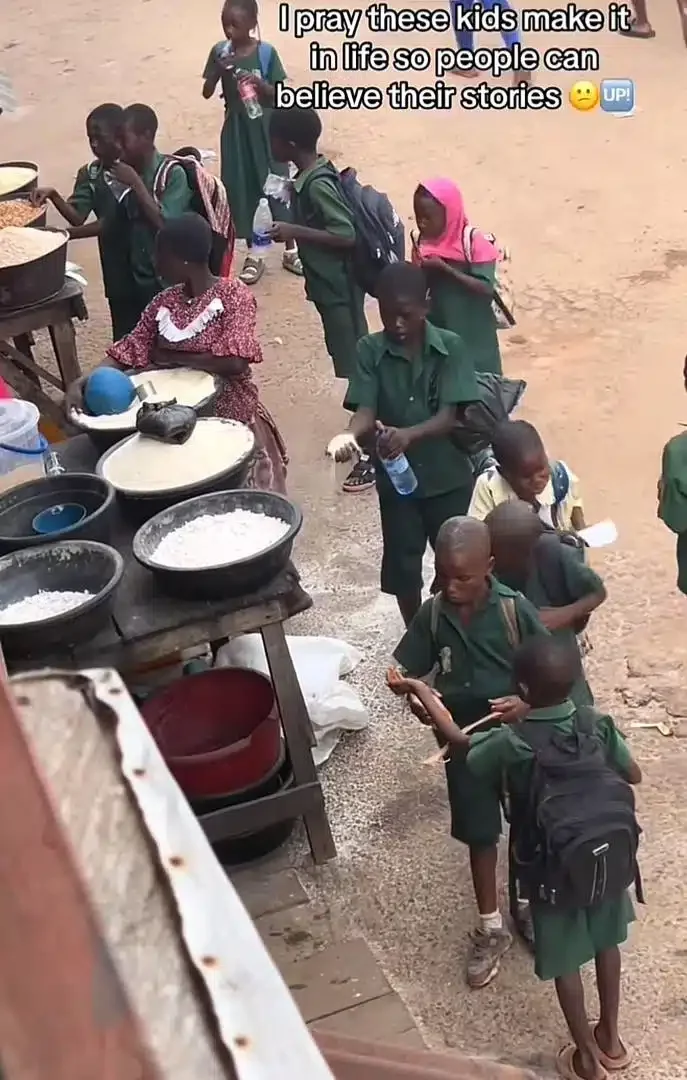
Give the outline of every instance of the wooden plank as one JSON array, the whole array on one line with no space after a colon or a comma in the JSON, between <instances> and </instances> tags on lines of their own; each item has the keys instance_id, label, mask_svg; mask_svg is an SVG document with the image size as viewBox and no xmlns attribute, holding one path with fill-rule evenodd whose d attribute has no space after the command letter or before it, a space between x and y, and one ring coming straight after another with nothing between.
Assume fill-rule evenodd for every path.
<instances>
[{"instance_id":1,"label":"wooden plank","mask_svg":"<svg viewBox=\"0 0 687 1080\"><path fill-rule=\"evenodd\" d=\"M363 1039L392 1043L398 1045L403 1035L418 1034L412 1017L403 1003L396 993L391 992L383 997L355 1006L314 1022L310 1027L314 1031L356 1036ZM419 1045L424 1046L424 1041L420 1038ZM408 1046L414 1040L408 1040Z\"/></svg>"},{"instance_id":2,"label":"wooden plank","mask_svg":"<svg viewBox=\"0 0 687 1080\"><path fill-rule=\"evenodd\" d=\"M307 1023L362 1003L382 997L390 992L390 988L377 962L363 939L355 939L348 942L334 945L317 953L307 960L287 965L282 969L282 974Z\"/></svg>"},{"instance_id":3,"label":"wooden plank","mask_svg":"<svg viewBox=\"0 0 687 1080\"><path fill-rule=\"evenodd\" d=\"M3 974L0 983L0 1039L3 1075L9 1080L90 1080L95 1077L118 1077L122 1080L159 1080L160 1075L147 1047L95 919L64 834L59 825L25 739L8 683L0 682L0 942ZM40 714L48 727L54 718Z\"/></svg>"},{"instance_id":4,"label":"wooden plank","mask_svg":"<svg viewBox=\"0 0 687 1080\"><path fill-rule=\"evenodd\" d=\"M80 285L71 279L67 279L61 292L43 304L8 314L0 310L0 340L9 340L37 330L47 329L49 325L61 323L72 318L77 318L83 321L89 317L83 298L83 291Z\"/></svg>"},{"instance_id":5,"label":"wooden plank","mask_svg":"<svg viewBox=\"0 0 687 1080\"><path fill-rule=\"evenodd\" d=\"M79 691L60 678L36 679L16 679L10 684L20 704L20 717L35 758L44 775L103 928L105 940L165 1077L227 1080L226 1057L218 1047L212 1022L200 997L177 926L177 916L165 890L136 807L121 776L110 715L92 711ZM121 1075L96 1069L89 1071L88 1080ZM58 996L51 1005L56 1022L61 1022L61 1004ZM69 1080L80 1080L81 1074L74 1072Z\"/></svg>"},{"instance_id":6,"label":"wooden plank","mask_svg":"<svg viewBox=\"0 0 687 1080\"><path fill-rule=\"evenodd\" d=\"M232 883L250 915L255 919L299 905L308 903L308 897L295 871L291 869L267 875L264 869L255 868L238 871L230 875Z\"/></svg>"}]
</instances>

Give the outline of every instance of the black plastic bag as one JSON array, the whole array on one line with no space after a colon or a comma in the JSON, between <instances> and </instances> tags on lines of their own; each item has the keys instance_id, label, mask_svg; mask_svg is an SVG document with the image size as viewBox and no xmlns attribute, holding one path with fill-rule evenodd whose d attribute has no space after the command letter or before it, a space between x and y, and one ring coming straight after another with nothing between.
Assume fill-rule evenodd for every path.
<instances>
[{"instance_id":1,"label":"black plastic bag","mask_svg":"<svg viewBox=\"0 0 687 1080\"><path fill-rule=\"evenodd\" d=\"M452 438L459 448L471 457L479 455L490 448L495 428L510 415L520 401L527 385L524 380L516 380L489 373L476 373L476 379L481 399L466 406L463 414L456 424L452 433Z\"/></svg>"},{"instance_id":2,"label":"black plastic bag","mask_svg":"<svg viewBox=\"0 0 687 1080\"><path fill-rule=\"evenodd\" d=\"M195 428L197 421L197 414L192 407L177 404L176 399L165 402L143 402L137 414L136 423L137 431L143 435L168 444L183 444L189 439Z\"/></svg>"}]
</instances>

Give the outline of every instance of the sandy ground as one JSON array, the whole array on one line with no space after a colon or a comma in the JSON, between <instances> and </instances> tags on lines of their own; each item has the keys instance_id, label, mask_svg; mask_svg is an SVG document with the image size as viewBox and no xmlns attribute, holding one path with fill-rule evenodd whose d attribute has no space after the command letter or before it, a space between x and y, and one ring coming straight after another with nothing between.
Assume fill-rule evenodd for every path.
<instances>
[{"instance_id":1,"label":"sandy ground","mask_svg":"<svg viewBox=\"0 0 687 1080\"><path fill-rule=\"evenodd\" d=\"M602 49L602 76L635 78L639 112L624 123L603 114L551 113L333 113L325 118L324 149L341 165L353 163L409 215L412 188L426 173L451 175L462 184L474 219L510 242L522 318L505 345L506 369L530 382L523 414L536 419L554 456L563 456L583 478L589 522L609 514L621 529L618 547L597 561L608 583L609 601L593 625L592 682L599 698L627 729L634 720L683 712L684 599L675 593L672 539L655 519L655 493L661 446L683 420L681 299L687 284L683 153L676 135L686 117L681 93L687 61L673 6L653 12L658 38L648 43L609 35L553 35L536 46L578 44ZM321 448L342 423L341 388L334 383L316 317L303 301L300 282L281 272L275 263L258 288L265 358L259 382L291 446L291 490L307 513L298 559L316 608L297 625L298 631L337 634L364 648L367 657L356 678L374 719L369 733L346 740L323 773L339 854L338 862L311 876L311 883L366 936L431 1041L540 1062L565 1033L550 988L536 985L524 955L514 949L493 987L471 995L461 982L465 937L474 915L466 859L447 836L447 815L441 774L420 768L428 736L405 720L379 684L383 665L401 630L394 607L377 593L379 542L374 496L337 496ZM43 180L66 190L77 167L88 158L82 122L87 110L104 100L149 102L160 112L160 147L217 146L221 107L201 100L199 73L220 27L216 0L123 0L117 5L71 0L39 10L24 0L12 0L4 12L0 65L14 80L24 107L16 122L2 122L2 157L40 160ZM623 1014L625 1031L640 1052L632 1076L687 1077L687 923L681 903L687 854L687 743L643 731L632 733L632 744L646 771L640 809L646 829L643 863L649 901L626 951ZM74 252L89 274L90 323L79 329L80 356L87 367L99 362L108 332L93 245L82 243ZM263 0L262 34L277 44L293 81L307 82L307 44L276 34L276 0ZM575 77L546 79L568 88ZM409 44L401 35L379 44Z\"/></svg>"}]
</instances>

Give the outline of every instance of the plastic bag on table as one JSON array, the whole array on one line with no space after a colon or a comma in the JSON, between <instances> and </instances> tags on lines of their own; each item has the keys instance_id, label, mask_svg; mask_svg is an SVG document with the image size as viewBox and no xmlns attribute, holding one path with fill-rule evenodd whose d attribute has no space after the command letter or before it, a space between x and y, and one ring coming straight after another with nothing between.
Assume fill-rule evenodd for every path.
<instances>
[{"instance_id":1,"label":"plastic bag on table","mask_svg":"<svg viewBox=\"0 0 687 1080\"><path fill-rule=\"evenodd\" d=\"M344 731L361 730L369 725L369 716L355 689L341 680L341 676L350 674L362 659L362 654L356 648L338 639L304 636L287 636L286 640L316 739L313 755L314 762L318 766L327 760ZM269 670L261 637L257 634L248 634L234 639L218 649L215 666L251 668L269 676Z\"/></svg>"},{"instance_id":2,"label":"plastic bag on table","mask_svg":"<svg viewBox=\"0 0 687 1080\"><path fill-rule=\"evenodd\" d=\"M137 414L136 423L137 431L143 435L170 444L183 444L189 439L197 423L197 414L192 407L178 404L175 399L167 402L143 402Z\"/></svg>"},{"instance_id":3,"label":"plastic bag on table","mask_svg":"<svg viewBox=\"0 0 687 1080\"><path fill-rule=\"evenodd\" d=\"M523 380L516 380L489 373L480 372L475 375L480 395L479 400L466 406L464 413L453 429L451 438L464 452L472 456L490 447L495 427L510 415L519 403L528 384Z\"/></svg>"}]
</instances>

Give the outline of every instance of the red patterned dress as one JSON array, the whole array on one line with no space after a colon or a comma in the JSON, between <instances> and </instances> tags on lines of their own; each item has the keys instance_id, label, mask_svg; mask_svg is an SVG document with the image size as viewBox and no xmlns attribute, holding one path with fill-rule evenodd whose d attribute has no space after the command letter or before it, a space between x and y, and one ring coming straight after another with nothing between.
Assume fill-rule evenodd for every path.
<instances>
[{"instance_id":1,"label":"red patterned dress","mask_svg":"<svg viewBox=\"0 0 687 1080\"><path fill-rule=\"evenodd\" d=\"M251 364L262 362L263 357L256 335L256 301L249 288L237 279L218 279L206 293L197 298L189 297L182 286L174 286L162 292L148 305L132 333L111 345L108 356L122 367L143 368L151 366L154 345L182 352L243 359ZM274 420L259 398L258 389L249 368L241 374L224 380L215 405L216 415L244 423L251 427L256 437L257 451L246 486L285 492L287 458L285 445ZM207 372L216 374L208 363Z\"/></svg>"}]
</instances>

